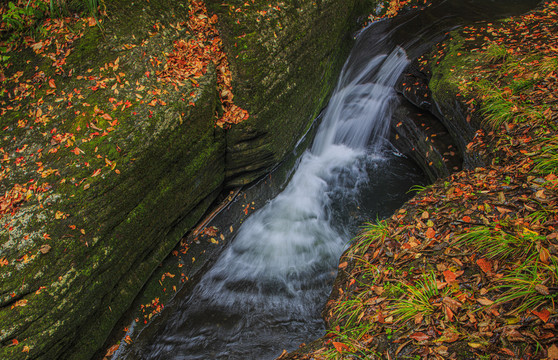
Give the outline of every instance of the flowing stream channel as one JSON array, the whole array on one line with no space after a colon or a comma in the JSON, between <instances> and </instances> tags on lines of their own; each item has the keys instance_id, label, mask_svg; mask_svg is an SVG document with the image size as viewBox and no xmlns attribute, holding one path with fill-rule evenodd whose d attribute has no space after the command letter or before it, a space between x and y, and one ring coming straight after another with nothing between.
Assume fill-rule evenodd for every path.
<instances>
[{"instance_id":1,"label":"flowing stream channel","mask_svg":"<svg viewBox=\"0 0 558 360\"><path fill-rule=\"evenodd\" d=\"M262 359L276 357L284 349L293 349L306 340L319 337L325 332L320 313L331 287L340 256L354 233L341 226L349 213L359 207L363 188L370 185L370 171L377 177L386 176L395 153L387 143L391 113L398 101L393 86L409 62L404 50L398 46L392 53L374 56L361 68L348 67L344 69L318 130L312 146L302 156L295 172L284 191L251 216L244 222L232 243L200 281L182 307L183 311L172 319L148 348L147 359ZM414 182L421 179L415 168L411 170L411 176L399 173L407 180L406 189ZM390 195L385 193L375 197L380 198Z\"/></svg>"},{"instance_id":2,"label":"flowing stream channel","mask_svg":"<svg viewBox=\"0 0 558 360\"><path fill-rule=\"evenodd\" d=\"M400 75L409 64L409 56L414 57L440 39L443 32L458 22L456 16L448 17L448 13L461 14L460 1L449 1L450 9L440 9L442 15L436 15L434 7L429 15L418 17L411 15L396 23L383 22L360 33L354 49L346 62L312 144L298 160L296 170L285 189L245 221L232 241L186 298L174 299L173 312L148 340L142 340L140 359L272 359L283 351L296 349L299 345L324 335L325 329L320 313L331 290L340 256L365 219L388 216L409 197L407 191L411 185L425 181L420 171L408 160L401 157L388 142L391 115L398 102L394 87ZM473 20L481 16L468 8ZM434 29L433 23L443 24Z\"/></svg>"}]
</instances>

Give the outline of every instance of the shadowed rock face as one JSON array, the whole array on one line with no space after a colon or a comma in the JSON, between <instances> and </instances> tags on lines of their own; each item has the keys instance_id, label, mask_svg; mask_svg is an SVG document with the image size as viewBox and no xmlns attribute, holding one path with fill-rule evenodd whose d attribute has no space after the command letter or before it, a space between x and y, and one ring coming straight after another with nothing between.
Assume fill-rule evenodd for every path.
<instances>
[{"instance_id":1,"label":"shadowed rock face","mask_svg":"<svg viewBox=\"0 0 558 360\"><path fill-rule=\"evenodd\" d=\"M0 188L1 194L36 177L44 192L33 193L12 212L3 214L0 236L0 307L0 358L19 359L88 359L101 346L117 321L129 306L153 271L188 230L196 224L223 188L248 183L265 173L288 153L326 101L348 49L348 36L358 10L355 1L337 0L301 0L284 4L275 12L256 7L242 8L244 1L207 1L208 9L220 17L219 26L232 67L236 102L251 113L249 120L226 131L212 126L221 108L217 95L216 72L212 66L197 80L198 86L189 84L177 88L156 80L157 60L164 62L163 53L171 53L175 40L194 36L188 30L174 25L187 20L188 3L163 0L131 2L120 0L107 3L109 17L103 22L103 30L91 26L72 44L64 74L55 74L49 60L28 49L11 55L18 59L5 75L9 78L21 70L20 82L31 81L40 71L57 84L54 94L47 94L48 84L1 115L2 147L9 157L4 166L12 164L22 155L27 166L16 166L4 175ZM50 116L49 121L21 129L17 122L38 106ZM56 101L79 88L81 97ZM98 70L118 60L119 70ZM12 104L13 96L1 98L3 108ZM97 81L106 78L108 86L92 89ZM182 99L193 94L194 107ZM115 105L120 100L130 100L130 106ZM148 104L155 97L161 101L155 107ZM52 138L57 134L68 135L62 140ZM242 9L242 14L230 10L232 6Z\"/></svg>"}]
</instances>

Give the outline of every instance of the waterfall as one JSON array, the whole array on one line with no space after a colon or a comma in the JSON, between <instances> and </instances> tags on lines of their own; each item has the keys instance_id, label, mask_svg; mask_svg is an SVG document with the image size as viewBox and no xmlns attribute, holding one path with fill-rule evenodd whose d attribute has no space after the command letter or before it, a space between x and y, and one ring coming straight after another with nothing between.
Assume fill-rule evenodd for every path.
<instances>
[{"instance_id":1,"label":"waterfall","mask_svg":"<svg viewBox=\"0 0 558 360\"><path fill-rule=\"evenodd\" d=\"M355 203L358 189L368 182L367 166L382 159L382 149L388 138L391 114L395 105L396 97L393 87L408 63L404 49L398 47L392 53L375 56L355 68L349 58L344 68L311 148L304 153L290 182L283 192L246 220L230 246L226 248L214 265L204 276L181 306L183 312L174 314L144 355L150 359L219 359L274 358L283 350L296 348L302 341L323 335L324 327L320 314L335 276L339 257L348 244L350 236L332 221L348 204Z\"/></svg>"}]
</instances>

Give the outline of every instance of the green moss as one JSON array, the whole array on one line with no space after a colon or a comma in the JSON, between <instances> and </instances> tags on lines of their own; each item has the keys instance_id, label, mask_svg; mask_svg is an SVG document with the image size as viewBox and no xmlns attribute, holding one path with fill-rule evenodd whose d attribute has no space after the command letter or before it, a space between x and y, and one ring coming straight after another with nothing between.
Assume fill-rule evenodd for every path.
<instances>
[{"instance_id":1,"label":"green moss","mask_svg":"<svg viewBox=\"0 0 558 360\"><path fill-rule=\"evenodd\" d=\"M444 58L439 60L436 64L432 66L432 77L429 84L431 90L436 101L443 102L447 102L449 98L454 99L455 94L459 93L459 85L465 81L463 77L463 69L476 60L469 55L462 54L464 38L457 32L451 32L451 41L448 48L445 53Z\"/></svg>"}]
</instances>

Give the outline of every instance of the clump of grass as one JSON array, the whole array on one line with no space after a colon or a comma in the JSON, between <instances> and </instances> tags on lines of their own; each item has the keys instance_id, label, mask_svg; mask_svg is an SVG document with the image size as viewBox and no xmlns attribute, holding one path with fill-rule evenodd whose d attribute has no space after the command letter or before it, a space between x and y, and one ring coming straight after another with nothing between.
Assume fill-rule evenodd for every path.
<instances>
[{"instance_id":1,"label":"clump of grass","mask_svg":"<svg viewBox=\"0 0 558 360\"><path fill-rule=\"evenodd\" d=\"M519 122L523 120L520 110L516 102L506 98L505 94L502 91L487 80L482 80L474 85L473 91L482 99L482 111L485 116L485 124L494 129L499 128L503 123Z\"/></svg>"},{"instance_id":2,"label":"clump of grass","mask_svg":"<svg viewBox=\"0 0 558 360\"><path fill-rule=\"evenodd\" d=\"M534 84L538 82L536 80L532 78L527 78L529 79L518 79L511 82L510 87L514 95L515 94L519 94L525 90L529 89L533 89Z\"/></svg>"},{"instance_id":3,"label":"clump of grass","mask_svg":"<svg viewBox=\"0 0 558 360\"><path fill-rule=\"evenodd\" d=\"M536 310L545 305L549 305L554 309L558 298L558 289L555 287L558 282L558 264L554 258L547 264L539 262L537 255L533 255L519 267L509 273L500 280L500 284L494 288L503 290L502 294L496 301L496 303L514 303L512 313L519 313L528 310Z\"/></svg>"},{"instance_id":4,"label":"clump of grass","mask_svg":"<svg viewBox=\"0 0 558 360\"><path fill-rule=\"evenodd\" d=\"M84 13L96 17L98 13L98 9L101 4L101 0L51 0L47 2L43 0L12 0L14 1L5 2L7 6L3 7L1 12L2 21L6 26L2 28L9 36L11 41L20 37L34 33L41 29L40 23L47 17L57 17L69 15L71 13Z\"/></svg>"},{"instance_id":5,"label":"clump of grass","mask_svg":"<svg viewBox=\"0 0 558 360\"><path fill-rule=\"evenodd\" d=\"M506 99L502 93L494 93L484 100L482 109L484 114L486 115L485 122L495 130L505 123L518 122L522 122L523 117L518 113L519 109L516 102Z\"/></svg>"},{"instance_id":6,"label":"clump of grass","mask_svg":"<svg viewBox=\"0 0 558 360\"><path fill-rule=\"evenodd\" d=\"M415 285L404 284L406 293L404 298L394 299L392 304L389 308L394 316L396 316L398 321L404 322L420 314L425 317L425 318L434 314L439 307L435 307L435 299L447 295L448 291L447 287L440 291L437 286L436 278L433 272L429 274L424 274L422 280L418 280Z\"/></svg>"},{"instance_id":7,"label":"clump of grass","mask_svg":"<svg viewBox=\"0 0 558 360\"><path fill-rule=\"evenodd\" d=\"M491 259L498 258L506 258L529 255L536 246L537 242L543 241L545 237L529 230L525 229L519 234L509 232L501 228L490 226L477 226L472 228L466 233L459 236L457 244L465 244L477 252L482 253L484 257Z\"/></svg>"},{"instance_id":8,"label":"clump of grass","mask_svg":"<svg viewBox=\"0 0 558 360\"><path fill-rule=\"evenodd\" d=\"M7 7L2 10L2 22L6 24L5 30L11 32L20 32L26 34L35 29L38 22L40 20L45 16L47 9L45 4L40 1L29 1L24 2L22 1L11 1L7 3Z\"/></svg>"},{"instance_id":9,"label":"clump of grass","mask_svg":"<svg viewBox=\"0 0 558 360\"><path fill-rule=\"evenodd\" d=\"M366 223L364 227L362 232L354 239L354 243L349 253L351 257L362 255L372 246L377 243L383 243L389 235L389 229L386 220L382 220L375 223Z\"/></svg>"},{"instance_id":10,"label":"clump of grass","mask_svg":"<svg viewBox=\"0 0 558 360\"><path fill-rule=\"evenodd\" d=\"M362 292L357 297L340 302L335 308L335 318L339 320L338 326L328 331L328 337L335 338L336 342L344 344L346 348L343 352L343 356L335 349L330 349L323 353L326 359L338 359L345 358L350 354L351 358L360 359L366 359L370 354L370 349L365 345L365 340L369 338L375 323L367 319L370 315L368 310L370 306L368 299L371 295L367 292Z\"/></svg>"},{"instance_id":11,"label":"clump of grass","mask_svg":"<svg viewBox=\"0 0 558 360\"><path fill-rule=\"evenodd\" d=\"M534 158L535 166L535 170L536 170L544 174L556 173L558 169L558 144L552 143L543 147L542 151L539 155Z\"/></svg>"},{"instance_id":12,"label":"clump of grass","mask_svg":"<svg viewBox=\"0 0 558 360\"><path fill-rule=\"evenodd\" d=\"M508 58L509 54L507 48L504 46L492 43L488 47L482 55L482 59L487 62L492 63L496 63L505 62Z\"/></svg>"},{"instance_id":13,"label":"clump of grass","mask_svg":"<svg viewBox=\"0 0 558 360\"><path fill-rule=\"evenodd\" d=\"M414 192L415 194L419 194L424 191L428 189L430 186L417 185L413 185L407 192L408 193L410 193Z\"/></svg>"},{"instance_id":14,"label":"clump of grass","mask_svg":"<svg viewBox=\"0 0 558 360\"><path fill-rule=\"evenodd\" d=\"M558 72L558 58L552 57L544 57L541 61L539 67L539 72L540 72L545 75L552 72Z\"/></svg>"}]
</instances>

